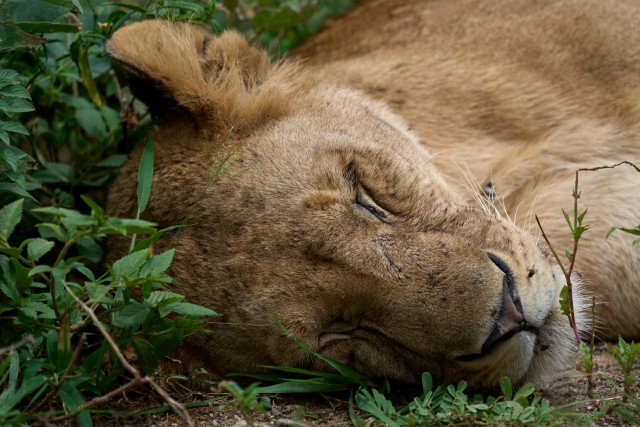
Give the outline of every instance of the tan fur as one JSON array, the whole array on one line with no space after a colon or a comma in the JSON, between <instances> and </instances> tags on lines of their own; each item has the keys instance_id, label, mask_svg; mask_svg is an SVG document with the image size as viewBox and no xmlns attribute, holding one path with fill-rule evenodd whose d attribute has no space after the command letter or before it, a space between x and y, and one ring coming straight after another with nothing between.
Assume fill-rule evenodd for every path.
<instances>
[{"instance_id":1,"label":"tan fur","mask_svg":"<svg viewBox=\"0 0 640 427\"><path fill-rule=\"evenodd\" d=\"M395 0L366 2L302 48L299 54L309 58L308 65L320 68L326 77L363 90L385 101L407 121L433 155L436 167L460 194L468 193L464 172L468 170L479 186L491 182L511 218L535 235L539 234L532 214L538 214L546 232L561 254L574 246L561 210L573 211L572 193L576 168L609 165L625 160L640 163L640 36L636 30L640 17L640 8L634 0L543 1L513 0L502 2L465 0L428 2ZM620 334L628 338L640 338L640 251L631 245L633 238L618 232L605 240L605 233L613 226L633 227L640 222L640 174L626 166L618 170L581 173L580 209L590 209L585 221L591 226L579 247L575 265L585 280L588 293L599 299L597 328L601 337L615 339Z\"/></svg>"},{"instance_id":2,"label":"tan fur","mask_svg":"<svg viewBox=\"0 0 640 427\"><path fill-rule=\"evenodd\" d=\"M213 39L194 27L150 20L120 29L108 43L108 51L133 78L132 83L161 120L156 145L153 193L144 217L162 225L189 224L157 246L163 251L171 241L177 252L170 271L189 300L212 307L222 315L211 323L214 335L189 337L182 359L190 369L201 367L215 373L256 371L261 364L326 369L325 365L299 349L272 320L275 315L296 339L367 374L414 382L426 370L442 381L465 379L478 388L495 385L501 375L532 382L565 366L573 353L573 335L557 304L563 278L540 242L488 208L480 209L465 190L465 173L480 184L492 181L508 212L522 227L535 211L558 247L568 246L560 208L570 209L573 169L638 157L637 126L632 69L638 62L638 44L628 43L633 13L620 2L595 1L592 10L576 2L470 2L370 1L361 5L297 52L308 59L303 66L291 61L273 65L234 32ZM639 336L638 256L627 239L618 234L605 241L601 232L611 224L632 224L639 210L633 190L640 181L637 175L619 171L584 175L582 200L594 227L578 254L589 289L609 299L603 307L605 335ZM479 356L502 306L505 275L487 254L498 255L510 268L526 320L536 331L523 331ZM112 187L107 208L111 215L130 216L135 212L135 183L141 148L136 150ZM125 242L110 242L111 261L124 252ZM237 158L211 183L227 153ZM387 217L379 219L362 205L373 205ZM631 322L622 322L615 316L624 309ZM384 99L394 111L372 97Z\"/></svg>"}]
</instances>

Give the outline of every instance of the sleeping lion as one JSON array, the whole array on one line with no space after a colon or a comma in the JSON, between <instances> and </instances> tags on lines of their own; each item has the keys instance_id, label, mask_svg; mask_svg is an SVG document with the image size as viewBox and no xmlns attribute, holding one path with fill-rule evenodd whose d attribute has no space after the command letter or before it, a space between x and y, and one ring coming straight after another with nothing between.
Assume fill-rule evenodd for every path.
<instances>
[{"instance_id":1,"label":"sleeping lion","mask_svg":"<svg viewBox=\"0 0 640 427\"><path fill-rule=\"evenodd\" d=\"M157 245L158 252L174 246L176 253L170 272L187 298L221 313L212 325L213 335L188 337L181 359L191 369L202 367L216 374L257 371L262 364L327 370L323 363L300 349L272 319L278 318L295 339L370 376L417 383L425 370L444 383L465 379L475 388L492 387L505 374L515 381L538 381L572 363L576 339L557 301L565 279L532 218L535 214L559 254L574 244L561 210L572 212L575 169L640 160L640 5L636 0L448 1L366 0L299 49L292 58L275 63L233 31L215 37L196 27L163 21L145 21L122 28L110 40L107 51L128 75L134 92L149 106L157 122L153 192L143 217L164 226L187 224ZM588 306L593 294L598 302L597 331L602 338L640 338L640 252L623 232L604 237L610 226L634 226L640 217L640 174L629 167L580 173L580 210L589 208L585 220L590 226L578 247L575 278L578 326L589 328ZM142 148L138 146L110 190L108 214L131 217L136 211L136 176ZM110 241L111 260L126 252L125 242Z\"/></svg>"}]
</instances>

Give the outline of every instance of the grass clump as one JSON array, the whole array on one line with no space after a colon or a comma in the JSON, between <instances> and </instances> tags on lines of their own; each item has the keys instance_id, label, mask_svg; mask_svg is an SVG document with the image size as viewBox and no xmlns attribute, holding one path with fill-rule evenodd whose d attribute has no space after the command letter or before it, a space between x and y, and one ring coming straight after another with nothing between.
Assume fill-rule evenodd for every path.
<instances>
[{"instance_id":1,"label":"grass clump","mask_svg":"<svg viewBox=\"0 0 640 427\"><path fill-rule=\"evenodd\" d=\"M479 394L470 397L464 392L467 386L466 382L462 381L457 385L441 385L434 389L431 374L425 373L422 377L422 396L414 398L409 404L399 409L379 391L363 389L356 393L355 400L360 408L391 427L410 426L473 425L498 425L502 426L535 425L550 425L558 416L557 410L551 407L550 403L534 393L534 386L526 384L513 394L511 382L507 377L503 377L500 383L502 395L496 398L490 396L485 399ZM355 426L365 426L365 421L352 414L352 420Z\"/></svg>"}]
</instances>

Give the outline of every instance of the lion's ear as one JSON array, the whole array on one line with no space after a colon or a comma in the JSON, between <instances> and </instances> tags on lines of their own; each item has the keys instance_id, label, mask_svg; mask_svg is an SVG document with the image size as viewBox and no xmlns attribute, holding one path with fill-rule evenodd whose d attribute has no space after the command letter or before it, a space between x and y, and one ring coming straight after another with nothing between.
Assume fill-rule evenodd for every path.
<instances>
[{"instance_id":1,"label":"lion's ear","mask_svg":"<svg viewBox=\"0 0 640 427\"><path fill-rule=\"evenodd\" d=\"M214 37L201 28L181 23L151 20L131 24L115 32L107 45L107 52L128 75L133 92L147 104L155 116L169 120L179 113L188 113L202 126L218 128L236 128L242 125L241 107L251 104L250 100L267 77L271 66L268 57L262 52L250 46L242 36L235 32L228 32L219 37Z\"/></svg>"}]
</instances>

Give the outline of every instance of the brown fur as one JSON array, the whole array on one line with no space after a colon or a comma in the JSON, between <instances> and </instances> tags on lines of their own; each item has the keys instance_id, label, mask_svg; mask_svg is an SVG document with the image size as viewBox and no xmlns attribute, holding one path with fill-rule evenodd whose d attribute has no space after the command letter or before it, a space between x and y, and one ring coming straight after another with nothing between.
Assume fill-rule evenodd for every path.
<instances>
[{"instance_id":1,"label":"brown fur","mask_svg":"<svg viewBox=\"0 0 640 427\"><path fill-rule=\"evenodd\" d=\"M234 32L213 39L197 28L151 20L122 28L109 42L108 51L133 78L132 84L161 120L157 135L153 193L144 217L164 226L189 223L172 238L176 253L171 272L189 300L212 307L222 315L213 322L214 335L190 337L183 361L191 368L204 367L211 372L255 371L258 365L284 365L311 368L327 368L294 345L271 319L274 314L297 339L370 375L415 382L425 370L444 382L465 378L475 387L493 386L503 374L517 380L535 380L562 367L572 354L572 333L556 302L563 283L558 269L534 238L468 200L461 171L468 169L475 182L493 182L508 212L522 225L528 209L542 216L545 228L560 248L568 246L560 207L569 208L573 169L584 164L590 166L637 157L637 112L633 104L632 67L638 63L638 44L627 43L633 15L622 3L594 2L593 13L576 1L535 6L525 1L490 2L373 2L363 4L298 51L309 60L303 66L291 61L273 65ZM582 202L594 226L579 255L588 285L610 302L603 306L605 335L638 336L638 257L628 240L617 234L607 241L599 234L611 224L632 224L638 209L632 190L640 181L637 175L619 171L584 177ZM497 254L511 269L526 320L536 331L522 331L479 357L502 305L505 275L487 255ZM135 178L141 152L138 148L112 188L107 209L111 215L130 216L135 212ZM238 157L216 181L210 182L226 152ZM386 105L347 87L356 87L384 100L409 123L420 139ZM113 241L109 252L112 260L127 246ZM361 205L373 205L387 217L379 219ZM632 322L621 322L615 315L624 308ZM608 245L606 254L594 249Z\"/></svg>"}]
</instances>

